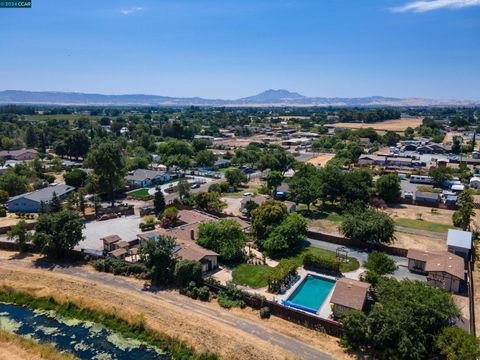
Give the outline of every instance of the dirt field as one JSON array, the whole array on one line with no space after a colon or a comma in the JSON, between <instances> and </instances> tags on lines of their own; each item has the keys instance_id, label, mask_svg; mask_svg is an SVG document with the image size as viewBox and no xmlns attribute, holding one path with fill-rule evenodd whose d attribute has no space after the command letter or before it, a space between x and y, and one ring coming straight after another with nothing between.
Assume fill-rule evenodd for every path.
<instances>
[{"instance_id":1,"label":"dirt field","mask_svg":"<svg viewBox=\"0 0 480 360\"><path fill-rule=\"evenodd\" d=\"M329 127L344 128L354 129L367 128L372 128L379 131L388 131L403 132L409 127L415 128L422 124L422 118L403 118L396 120L389 120L381 122L371 123L366 124L360 123L340 123L328 124Z\"/></svg>"},{"instance_id":2,"label":"dirt field","mask_svg":"<svg viewBox=\"0 0 480 360\"><path fill-rule=\"evenodd\" d=\"M21 220L13 213L7 213L7 216L2 218L0 218L0 227L12 226L18 223ZM27 219L29 220L24 220L28 223L34 222L37 220L33 219Z\"/></svg>"},{"instance_id":3,"label":"dirt field","mask_svg":"<svg viewBox=\"0 0 480 360\"><path fill-rule=\"evenodd\" d=\"M32 268L30 259L10 261L11 253L0 251L0 285L12 286L19 290L23 289L41 296L51 295L62 300L70 299L88 306L122 314L126 318L132 318L144 314L147 326L156 331L175 337L179 337L200 351L207 350L221 354L224 359L294 359L303 357L299 344L307 344L313 349L328 353L336 359L346 359L350 358L342 349L338 343L338 339L302 327L274 317L266 321L259 318L258 312L251 309L237 309L226 311L213 302L204 304L179 295L175 292L161 292L156 295L146 292L132 291L132 287L141 289L143 282L98 273L89 268L71 268L52 271L48 269ZM287 351L285 343L292 343L291 351ZM244 331L250 326L255 326L258 330ZM106 285L115 282L115 286ZM258 337L258 331L264 335ZM264 341L265 336L270 340Z\"/></svg>"},{"instance_id":4,"label":"dirt field","mask_svg":"<svg viewBox=\"0 0 480 360\"><path fill-rule=\"evenodd\" d=\"M315 166L325 166L329 160L330 160L336 155L334 154L321 154L307 161L307 163L311 164Z\"/></svg>"},{"instance_id":5,"label":"dirt field","mask_svg":"<svg viewBox=\"0 0 480 360\"><path fill-rule=\"evenodd\" d=\"M453 226L452 220L453 210L443 209L436 209L433 213L430 208L426 207L406 204L402 204L397 207L391 208L387 208L386 211L391 217L395 219L396 217L401 218L413 219L417 219L418 214L421 214L421 219L425 221L440 223Z\"/></svg>"}]
</instances>

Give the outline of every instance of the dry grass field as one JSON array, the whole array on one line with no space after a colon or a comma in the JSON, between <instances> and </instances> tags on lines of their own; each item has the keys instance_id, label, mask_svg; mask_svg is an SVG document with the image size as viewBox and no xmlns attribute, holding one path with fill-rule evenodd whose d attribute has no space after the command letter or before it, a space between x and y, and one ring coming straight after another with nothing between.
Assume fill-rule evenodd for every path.
<instances>
[{"instance_id":1,"label":"dry grass field","mask_svg":"<svg viewBox=\"0 0 480 360\"><path fill-rule=\"evenodd\" d=\"M328 124L329 127L342 128L356 129L365 128L372 128L378 131L388 131L401 132L405 131L409 127L415 128L422 124L422 118L403 118L396 120L389 120L381 122L371 123L366 124L360 123L340 123Z\"/></svg>"},{"instance_id":2,"label":"dry grass field","mask_svg":"<svg viewBox=\"0 0 480 360\"><path fill-rule=\"evenodd\" d=\"M127 319L143 314L148 328L170 336L180 338L199 351L210 351L218 353L225 359L258 359L272 360L297 359L302 354L288 351L274 343L275 334L281 334L300 341L318 350L328 353L335 359L351 359L340 346L338 340L320 332L316 332L275 317L265 320L261 320L257 311L250 309L233 309L228 311L221 308L216 302L200 303L193 309L189 303L193 301L174 292L162 292L160 296L151 296L147 293L141 293L116 286L111 286L94 280L61 272L31 267L31 258L13 262L4 260L12 257L12 253L0 251L0 286L4 285L39 296L52 296L59 301L71 300L86 307L98 309L108 312L114 312ZM264 328L262 332L269 334L273 341L266 341L237 327L231 320L232 314L240 320L253 322ZM131 279L121 278L122 282L143 284L143 282ZM82 269L93 275L97 274L91 267ZM114 275L101 274L113 279ZM212 318L212 311L219 314Z\"/></svg>"},{"instance_id":3,"label":"dry grass field","mask_svg":"<svg viewBox=\"0 0 480 360\"><path fill-rule=\"evenodd\" d=\"M76 358L69 354L63 354L59 352L52 346L44 344L39 344L33 341L34 340L25 339L19 336L11 334L0 329L0 360L73 360Z\"/></svg>"},{"instance_id":4,"label":"dry grass field","mask_svg":"<svg viewBox=\"0 0 480 360\"><path fill-rule=\"evenodd\" d=\"M329 160L330 160L336 155L334 154L321 154L307 161L307 163L311 164L315 166L325 166Z\"/></svg>"}]
</instances>

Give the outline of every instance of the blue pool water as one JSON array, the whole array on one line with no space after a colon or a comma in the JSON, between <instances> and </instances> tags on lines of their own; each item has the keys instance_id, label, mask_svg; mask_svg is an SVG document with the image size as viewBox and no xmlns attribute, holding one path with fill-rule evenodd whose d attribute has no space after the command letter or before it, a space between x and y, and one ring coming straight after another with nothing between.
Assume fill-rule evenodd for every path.
<instances>
[{"instance_id":1,"label":"blue pool water","mask_svg":"<svg viewBox=\"0 0 480 360\"><path fill-rule=\"evenodd\" d=\"M328 279L326 278L308 275L289 297L288 302L299 305L317 311L321 306L335 284L335 280Z\"/></svg>"}]
</instances>

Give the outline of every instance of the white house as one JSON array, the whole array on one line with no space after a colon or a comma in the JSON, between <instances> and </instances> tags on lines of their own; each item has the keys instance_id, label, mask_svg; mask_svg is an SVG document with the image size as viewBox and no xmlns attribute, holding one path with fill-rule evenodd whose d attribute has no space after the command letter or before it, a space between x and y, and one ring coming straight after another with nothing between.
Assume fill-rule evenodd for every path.
<instances>
[{"instance_id":1,"label":"white house","mask_svg":"<svg viewBox=\"0 0 480 360\"><path fill-rule=\"evenodd\" d=\"M166 172L144 169L137 169L125 177L127 182L130 187L135 188L150 187L167 181L171 179L171 175Z\"/></svg>"}]
</instances>

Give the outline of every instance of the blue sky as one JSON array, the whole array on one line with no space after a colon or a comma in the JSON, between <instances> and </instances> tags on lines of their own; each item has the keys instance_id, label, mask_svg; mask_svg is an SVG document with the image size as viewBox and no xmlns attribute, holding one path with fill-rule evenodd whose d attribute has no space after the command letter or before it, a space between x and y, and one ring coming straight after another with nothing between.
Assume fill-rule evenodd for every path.
<instances>
[{"instance_id":1,"label":"blue sky","mask_svg":"<svg viewBox=\"0 0 480 360\"><path fill-rule=\"evenodd\" d=\"M107 93L111 94L142 93L176 96L199 96L213 98L235 98L252 95L270 88L284 88L310 96L382 96L480 99L480 0L170 0L115 0L72 0L66 1L32 0L32 9L0 9L0 89L49 90Z\"/></svg>"}]
</instances>

